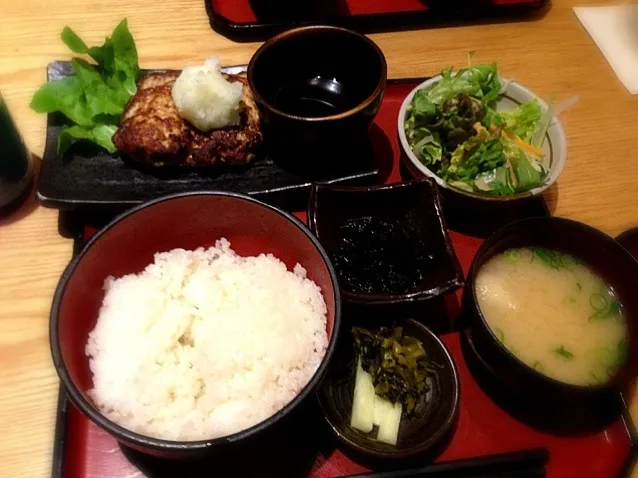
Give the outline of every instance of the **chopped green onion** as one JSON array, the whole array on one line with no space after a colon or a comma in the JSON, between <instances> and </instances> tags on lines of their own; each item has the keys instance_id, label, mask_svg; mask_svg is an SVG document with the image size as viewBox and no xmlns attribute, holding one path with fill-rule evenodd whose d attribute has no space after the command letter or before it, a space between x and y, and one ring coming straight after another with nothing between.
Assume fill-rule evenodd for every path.
<instances>
[{"instance_id":1,"label":"chopped green onion","mask_svg":"<svg viewBox=\"0 0 638 478\"><path fill-rule=\"evenodd\" d=\"M619 366L623 365L627 361L629 350L629 346L628 339L625 337L619 341L617 348L617 355L616 364Z\"/></svg>"},{"instance_id":2,"label":"chopped green onion","mask_svg":"<svg viewBox=\"0 0 638 478\"><path fill-rule=\"evenodd\" d=\"M595 372L591 371L593 372L590 372L590 376L592 377L594 386L602 383L602 380L597 376Z\"/></svg>"},{"instance_id":3,"label":"chopped green onion","mask_svg":"<svg viewBox=\"0 0 638 478\"><path fill-rule=\"evenodd\" d=\"M515 263L520 261L521 257L520 251L516 249L510 249L506 251L505 251L504 255L507 262L511 263Z\"/></svg>"},{"instance_id":4,"label":"chopped green onion","mask_svg":"<svg viewBox=\"0 0 638 478\"><path fill-rule=\"evenodd\" d=\"M500 342L504 342L504 334L502 330L497 328L493 328L494 332Z\"/></svg>"},{"instance_id":5,"label":"chopped green onion","mask_svg":"<svg viewBox=\"0 0 638 478\"><path fill-rule=\"evenodd\" d=\"M605 347L599 347L595 351L596 362L604 367L608 367L614 364L615 360L612 352L609 348Z\"/></svg>"},{"instance_id":6,"label":"chopped green onion","mask_svg":"<svg viewBox=\"0 0 638 478\"><path fill-rule=\"evenodd\" d=\"M590 304L594 310L598 311L602 311L606 309L608 306L608 302L606 298L601 294L595 293L597 294L592 294L590 297Z\"/></svg>"},{"instance_id":7,"label":"chopped green onion","mask_svg":"<svg viewBox=\"0 0 638 478\"><path fill-rule=\"evenodd\" d=\"M534 255L543 261L547 265L552 268L556 269L560 269L562 267L566 267L566 262L572 264L577 261L573 258L565 254L547 249L539 247L530 248Z\"/></svg>"},{"instance_id":8,"label":"chopped green onion","mask_svg":"<svg viewBox=\"0 0 638 478\"><path fill-rule=\"evenodd\" d=\"M619 315L621 312L621 307L619 302L615 300L609 291L605 291L601 293L595 293L590 296L590 304L595 312L588 318L591 320L605 319Z\"/></svg>"},{"instance_id":9,"label":"chopped green onion","mask_svg":"<svg viewBox=\"0 0 638 478\"><path fill-rule=\"evenodd\" d=\"M621 307L620 302L612 298L611 301L610 311L609 312L610 316L616 316L620 314L621 312Z\"/></svg>"},{"instance_id":10,"label":"chopped green onion","mask_svg":"<svg viewBox=\"0 0 638 478\"><path fill-rule=\"evenodd\" d=\"M554 350L554 352L563 357L567 359L572 359L574 356L574 354L568 350L562 345L561 345Z\"/></svg>"},{"instance_id":11,"label":"chopped green onion","mask_svg":"<svg viewBox=\"0 0 638 478\"><path fill-rule=\"evenodd\" d=\"M540 361L535 361L532 365L532 366L535 370L539 372L543 372L544 371L544 367L542 365Z\"/></svg>"},{"instance_id":12,"label":"chopped green onion","mask_svg":"<svg viewBox=\"0 0 638 478\"><path fill-rule=\"evenodd\" d=\"M568 270L574 270L576 266L582 264L581 260L568 254L563 254L557 253L560 258L560 265L564 268Z\"/></svg>"},{"instance_id":13,"label":"chopped green onion","mask_svg":"<svg viewBox=\"0 0 638 478\"><path fill-rule=\"evenodd\" d=\"M576 298L570 296L565 298L564 303L567 305L572 306L576 305L578 301L577 300Z\"/></svg>"}]
</instances>

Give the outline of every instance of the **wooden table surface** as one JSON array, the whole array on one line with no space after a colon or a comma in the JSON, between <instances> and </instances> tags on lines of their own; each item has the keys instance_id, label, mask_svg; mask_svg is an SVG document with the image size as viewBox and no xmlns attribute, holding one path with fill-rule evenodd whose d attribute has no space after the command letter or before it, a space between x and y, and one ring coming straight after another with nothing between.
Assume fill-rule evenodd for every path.
<instances>
[{"instance_id":1,"label":"wooden table surface","mask_svg":"<svg viewBox=\"0 0 638 478\"><path fill-rule=\"evenodd\" d=\"M635 190L638 183L638 96L632 97L619 82L572 12L572 0L557 0L545 18L524 22L415 31L372 35L387 57L389 77L433 75L448 65L463 65L468 51L476 50L475 62L497 60L503 75L514 78L547 99L553 92L559 101L575 93L581 97L577 105L561 117L567 134L569 157L564 173L546 198L554 214L582 221L613 235L638 224L638 202ZM31 198L16 214L0 219L0 431L0 475L8 477L49 477L58 379L51 364L48 341L48 315L54 287L71 254L72 242L59 236L57 226L58 212L40 207ZM88 44L97 44L125 16L136 40L142 67L175 67L199 63L208 56L219 55L223 64L246 64L258 45L235 43L213 32L209 26L203 0L56 0L0 0L0 89L31 151L38 156L43 153L46 117L35 114L28 107L32 95L45 79L45 66L53 59L68 59L68 51L58 38L63 27L70 24Z\"/></svg>"}]
</instances>

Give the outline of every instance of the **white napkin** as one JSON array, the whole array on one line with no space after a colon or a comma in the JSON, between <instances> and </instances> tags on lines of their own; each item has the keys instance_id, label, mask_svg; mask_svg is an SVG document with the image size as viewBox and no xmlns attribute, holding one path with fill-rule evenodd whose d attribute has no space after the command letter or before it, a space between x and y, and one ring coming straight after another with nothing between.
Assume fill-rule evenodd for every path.
<instances>
[{"instance_id":1,"label":"white napkin","mask_svg":"<svg viewBox=\"0 0 638 478\"><path fill-rule=\"evenodd\" d=\"M638 5L625 4L617 6L593 7L574 7L575 13L620 79L631 94L638 94Z\"/></svg>"}]
</instances>

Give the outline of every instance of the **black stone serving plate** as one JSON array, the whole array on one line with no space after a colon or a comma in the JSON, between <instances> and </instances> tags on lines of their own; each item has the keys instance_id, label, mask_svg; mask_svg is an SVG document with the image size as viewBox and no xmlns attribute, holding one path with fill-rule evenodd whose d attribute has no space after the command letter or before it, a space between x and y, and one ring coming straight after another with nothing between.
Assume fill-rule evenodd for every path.
<instances>
[{"instance_id":1,"label":"black stone serving plate","mask_svg":"<svg viewBox=\"0 0 638 478\"><path fill-rule=\"evenodd\" d=\"M304 209L310 186L315 182L331 184L367 184L376 182L379 171L371 145L367 142L354 151L342 150L344 160L330 162L341 166L336 170L333 166L325 171L309 171L303 168L305 152L300 150L298 161L294 166L279 164L276 159L264 153L253 164L243 167L225 167L166 169L147 167L116 154L112 155L99 148L76 146L63 159L56 154L59 132L66 124L66 120L61 114L48 114L46 142L37 188L37 197L44 206L65 210L121 210L164 195L186 191L215 190L244 193L289 210ZM70 62L56 61L49 64L47 71L47 80L54 80L74 74ZM227 73L239 74L245 72L246 66L224 68Z\"/></svg>"}]
</instances>

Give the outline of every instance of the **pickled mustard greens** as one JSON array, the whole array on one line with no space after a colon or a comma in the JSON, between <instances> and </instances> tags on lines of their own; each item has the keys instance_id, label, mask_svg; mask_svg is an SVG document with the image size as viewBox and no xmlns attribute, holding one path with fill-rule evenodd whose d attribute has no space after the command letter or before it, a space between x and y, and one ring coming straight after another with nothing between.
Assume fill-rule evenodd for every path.
<instances>
[{"instance_id":1,"label":"pickled mustard greens","mask_svg":"<svg viewBox=\"0 0 638 478\"><path fill-rule=\"evenodd\" d=\"M354 328L353 332L355 344L362 362L362 368L372 376L376 394L388 400L393 403L400 402L406 407L406 415L412 413L419 397L428 390L427 377L434 370L420 341L412 337L403 335L402 327L387 328L382 326L378 331L372 331L362 328Z\"/></svg>"},{"instance_id":2,"label":"pickled mustard greens","mask_svg":"<svg viewBox=\"0 0 638 478\"><path fill-rule=\"evenodd\" d=\"M403 334L402 327L387 328L383 327L376 331L360 328L353 328L354 342L358 357L351 421L351 426L366 433L372 432L374 424L378 426L377 440L396 445L402 412L408 415L413 413L418 401L429 388L427 378L434 370L434 366L428 359L422 344L419 340Z\"/></svg>"},{"instance_id":3,"label":"pickled mustard greens","mask_svg":"<svg viewBox=\"0 0 638 478\"><path fill-rule=\"evenodd\" d=\"M100 46L89 47L68 27L63 28L61 40L75 53L88 55L98 64L92 64L81 58L73 58L72 63L75 75L47 82L36 92L31 102L31 108L38 113L47 113L60 112L74 124L61 129L58 142L58 155L63 156L75 142L80 140L94 143L111 153L117 150L112 141L112 137L118 128L119 120L128 101L137 91L137 81L139 74L138 58L135 44L125 18L113 31L111 36Z\"/></svg>"},{"instance_id":4,"label":"pickled mustard greens","mask_svg":"<svg viewBox=\"0 0 638 478\"><path fill-rule=\"evenodd\" d=\"M548 160L541 148L552 117L551 106L543 115L537 99L530 100L507 112L497 111L497 103L503 91L496 64L475 66L468 59L468 67L455 72L449 68L441 72L441 81L416 92L407 110L404 126L407 140L415 156L426 166L451 185L459 189L473 192L504 196L526 191L545 184L548 168Z\"/></svg>"},{"instance_id":5,"label":"pickled mustard greens","mask_svg":"<svg viewBox=\"0 0 638 478\"><path fill-rule=\"evenodd\" d=\"M626 361L628 352L627 323L622 306L611 287L579 259L563 252L540 247L529 247L508 250L488 260L480 269L476 279L478 304L493 334L513 354L539 372L561 381L579 385L597 385L609 381Z\"/></svg>"}]
</instances>

